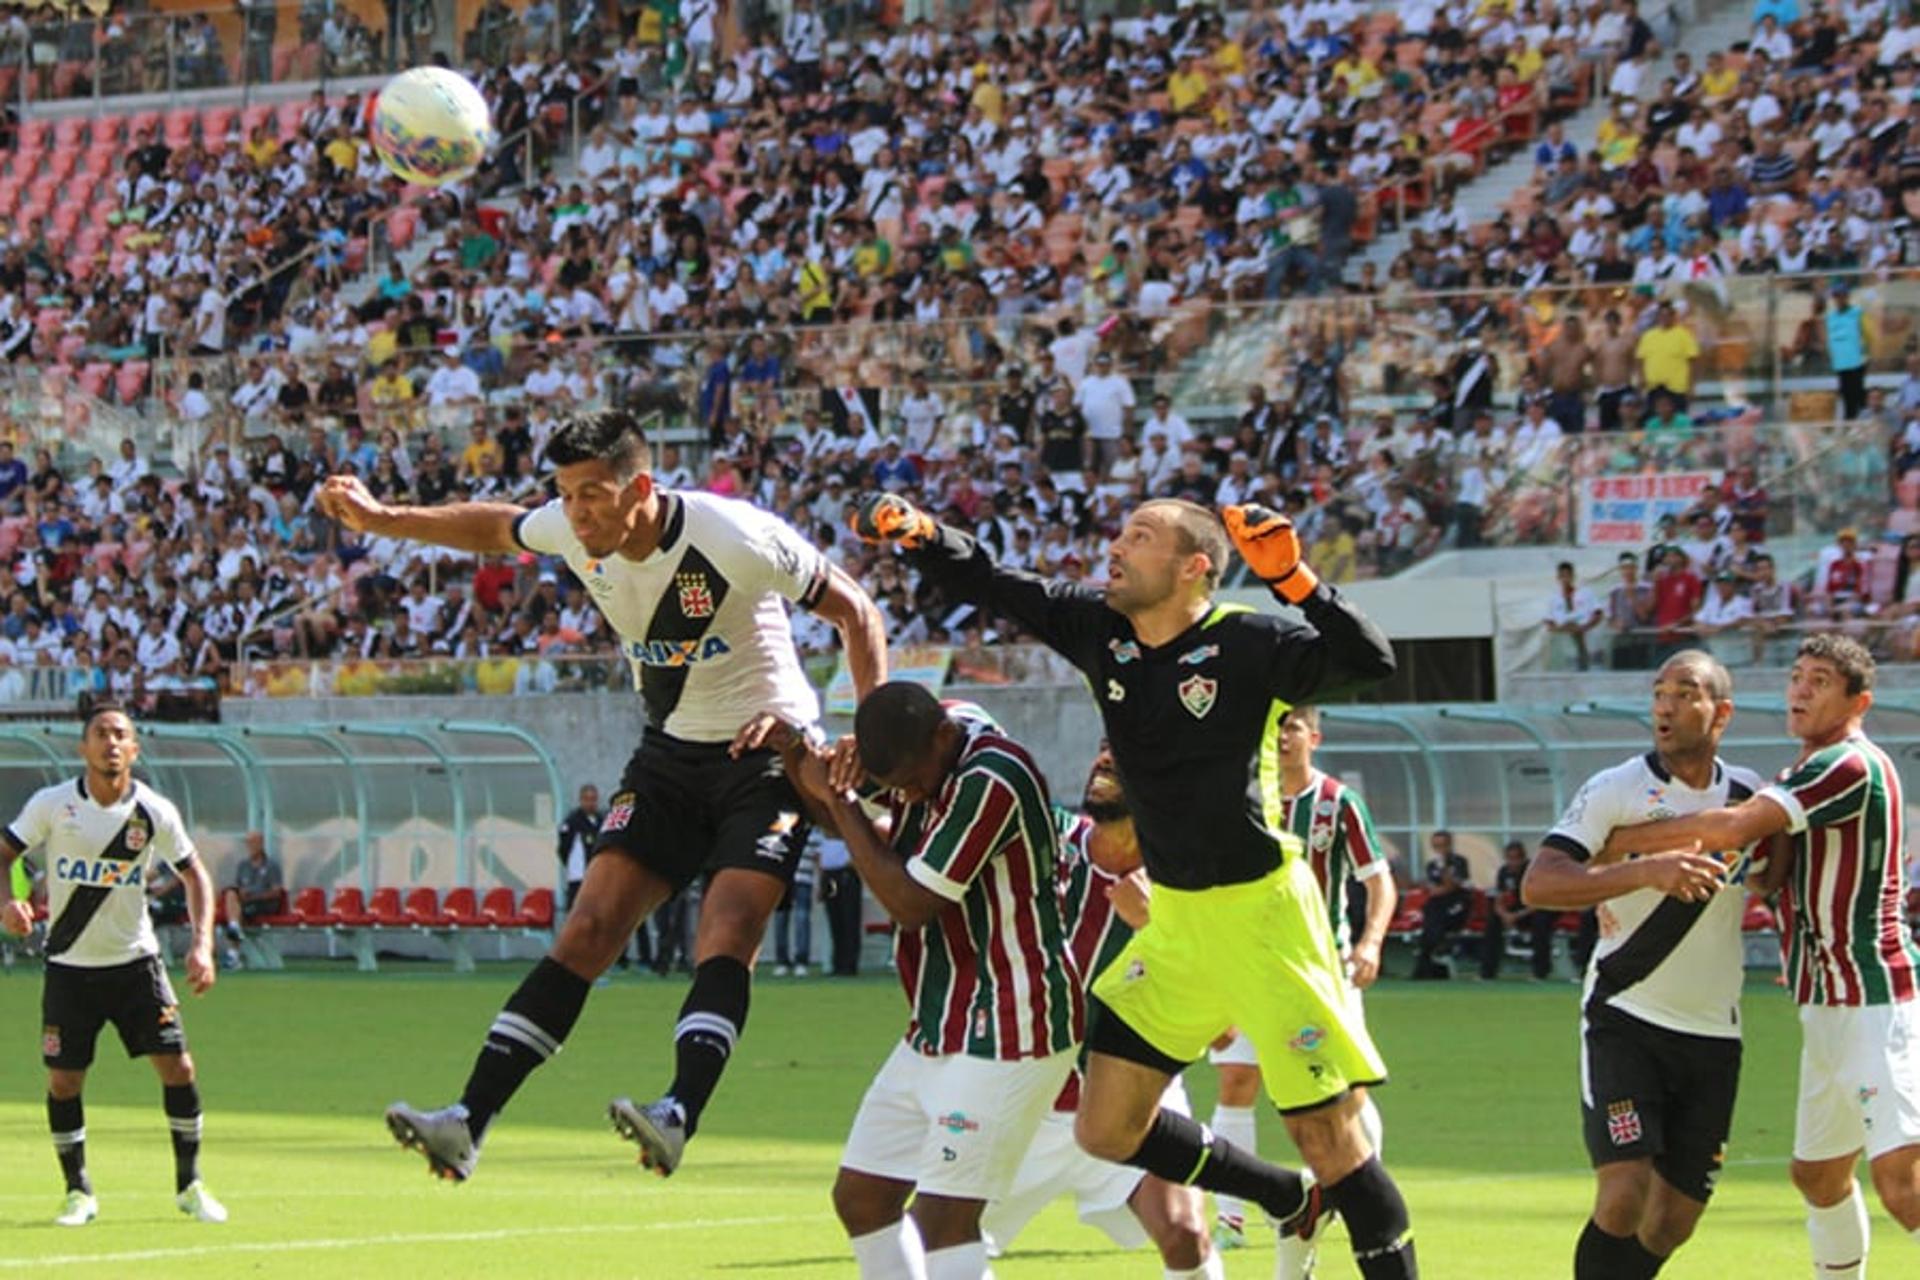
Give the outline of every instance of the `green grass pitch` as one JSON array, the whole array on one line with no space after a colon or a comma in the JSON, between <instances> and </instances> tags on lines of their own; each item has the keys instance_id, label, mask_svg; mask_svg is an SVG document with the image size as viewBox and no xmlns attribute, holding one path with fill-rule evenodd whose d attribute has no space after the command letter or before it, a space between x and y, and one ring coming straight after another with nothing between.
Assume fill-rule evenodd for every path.
<instances>
[{"instance_id":1,"label":"green grass pitch","mask_svg":"<svg viewBox=\"0 0 1920 1280\"><path fill-rule=\"evenodd\" d=\"M172 1208L170 1156L156 1077L106 1033L87 1093L90 1168L104 1212L81 1231L50 1225L62 1192L44 1118L36 969L16 967L0 990L0 1241L0 1277L342 1276L527 1278L846 1277L854 1273L826 1195L857 1099L903 1025L903 1001L891 980L762 979L746 1036L683 1171L665 1183L642 1172L604 1123L604 1103L621 1092L648 1098L666 1083L668 1029L684 990L679 981L621 978L595 993L565 1053L535 1076L496 1128L474 1182L457 1188L429 1180L422 1160L390 1142L379 1115L393 1098L436 1106L455 1095L486 1026L520 971L496 966L466 978L428 972L233 974L185 1010L208 1112L202 1172L233 1213L227 1227L193 1225ZM1412 1207L1424 1274L1434 1280L1544 1280L1569 1274L1571 1246L1590 1206L1590 1181L1578 1136L1575 1082L1577 991L1568 984L1425 985L1388 981L1369 996L1369 1017L1395 1076L1380 1096L1388 1159ZM1803 1274L1806 1258L1800 1208L1787 1182L1798 1036L1790 1003L1771 985L1755 982L1748 991L1746 1069L1729 1166L1699 1236L1663 1274L1679 1280ZM1002 1280L1159 1275L1150 1252L1122 1255L1056 1204L995 1268ZM1271 1276L1271 1244L1262 1239L1226 1260L1231 1277ZM1907 1245L1876 1205L1875 1230L1895 1274ZM1324 1250L1324 1280L1348 1280L1356 1274L1337 1235ZM1276 1117L1261 1118L1263 1153L1289 1153ZM1211 1105L1211 1072L1199 1067L1189 1081L1202 1116Z\"/></svg>"}]
</instances>

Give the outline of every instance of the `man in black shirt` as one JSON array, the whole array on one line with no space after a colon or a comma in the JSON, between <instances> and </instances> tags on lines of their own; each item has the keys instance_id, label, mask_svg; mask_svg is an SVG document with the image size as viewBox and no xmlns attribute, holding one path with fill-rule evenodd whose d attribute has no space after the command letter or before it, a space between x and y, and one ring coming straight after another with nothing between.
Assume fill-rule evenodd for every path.
<instances>
[{"instance_id":1,"label":"man in black shirt","mask_svg":"<svg viewBox=\"0 0 1920 1280\"><path fill-rule=\"evenodd\" d=\"M1096 982L1090 1004L1089 1057L1075 1135L1089 1154L1261 1205L1287 1234L1312 1239L1327 1208L1342 1214L1364 1280L1410 1280L1418 1274L1406 1205L1363 1133L1355 1090L1385 1080L1385 1069L1362 1022L1353 1015L1328 914L1301 840L1286 833L1275 755L1279 725L1290 707L1378 681L1393 672L1393 650L1383 634L1306 566L1291 522L1262 507L1228 507L1223 518L1196 504L1158 499L1137 507L1110 546L1104 590L1002 568L972 536L937 522L895 495L873 495L855 512L855 530L869 541L893 543L949 595L1005 615L1070 660L1088 680L1132 806L1146 873L1155 885L1151 918ZM1267 1088L1317 1180L1271 1165L1158 1104L1165 1087L1231 1025L1255 1045ZM1304 622L1213 601L1232 546Z\"/></svg>"},{"instance_id":2,"label":"man in black shirt","mask_svg":"<svg viewBox=\"0 0 1920 1280\"><path fill-rule=\"evenodd\" d=\"M1509 841L1505 847L1503 864L1498 872L1482 944L1481 977L1490 981L1498 977L1504 956L1507 930L1523 932L1531 942L1532 975L1541 981L1550 976L1552 965L1552 943L1557 914L1551 911L1529 909L1522 901L1520 888L1529 864L1527 846L1519 841Z\"/></svg>"},{"instance_id":3,"label":"man in black shirt","mask_svg":"<svg viewBox=\"0 0 1920 1280\"><path fill-rule=\"evenodd\" d=\"M1083 442L1087 428L1084 416L1074 404L1069 386L1063 382L1054 388L1048 405L1039 413L1037 422L1041 465L1045 470L1055 474L1078 472L1083 465Z\"/></svg>"},{"instance_id":4,"label":"man in black shirt","mask_svg":"<svg viewBox=\"0 0 1920 1280\"><path fill-rule=\"evenodd\" d=\"M1425 866L1425 879L1430 893L1424 908L1421 937L1412 978L1417 979L1451 978L1451 969L1436 952L1447 946L1455 935L1467 925L1472 903L1471 872L1466 859L1454 850L1452 832L1442 829L1434 832L1430 838L1432 854Z\"/></svg>"}]
</instances>

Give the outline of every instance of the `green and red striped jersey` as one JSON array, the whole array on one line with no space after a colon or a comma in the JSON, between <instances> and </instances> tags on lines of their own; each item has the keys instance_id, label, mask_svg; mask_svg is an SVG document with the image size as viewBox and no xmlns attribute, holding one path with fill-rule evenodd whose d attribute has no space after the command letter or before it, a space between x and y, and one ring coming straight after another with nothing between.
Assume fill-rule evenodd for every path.
<instances>
[{"instance_id":1,"label":"green and red striped jersey","mask_svg":"<svg viewBox=\"0 0 1920 1280\"><path fill-rule=\"evenodd\" d=\"M1325 897L1338 944L1343 954L1351 945L1347 893L1349 879L1365 879L1389 872L1389 864L1380 849L1369 811L1360 795L1332 776L1313 769L1308 786L1285 799L1284 828L1303 841L1309 853L1309 863Z\"/></svg>"},{"instance_id":2,"label":"green and red striped jersey","mask_svg":"<svg viewBox=\"0 0 1920 1280\"><path fill-rule=\"evenodd\" d=\"M1057 807L1054 811L1059 844L1059 883L1069 951L1085 983L1090 986L1131 938L1133 929L1115 912L1107 892L1118 878L1094 865L1087 846L1095 825L1090 817Z\"/></svg>"},{"instance_id":3,"label":"green and red striped jersey","mask_svg":"<svg viewBox=\"0 0 1920 1280\"><path fill-rule=\"evenodd\" d=\"M1058 847L1052 809L1043 776L1027 752L975 707L948 707L968 735L953 770L935 798L906 806L890 794L894 847L904 855L909 876L950 904L926 927L895 931L895 960L912 1012L906 1040L916 1051L929 1055L963 1054L1001 1061L1046 1057L1079 1044L1084 1030L1084 983L1068 949L1057 867Z\"/></svg>"},{"instance_id":4,"label":"green and red striped jersey","mask_svg":"<svg viewBox=\"0 0 1920 1280\"><path fill-rule=\"evenodd\" d=\"M1890 758L1862 734L1812 753L1788 769L1762 793L1786 811L1793 840L1793 869L1783 894L1784 929L1788 939L1788 983L1798 1004L1828 1006L1886 1005L1914 999L1919 958L1905 917L1904 816L1901 782Z\"/></svg>"}]
</instances>

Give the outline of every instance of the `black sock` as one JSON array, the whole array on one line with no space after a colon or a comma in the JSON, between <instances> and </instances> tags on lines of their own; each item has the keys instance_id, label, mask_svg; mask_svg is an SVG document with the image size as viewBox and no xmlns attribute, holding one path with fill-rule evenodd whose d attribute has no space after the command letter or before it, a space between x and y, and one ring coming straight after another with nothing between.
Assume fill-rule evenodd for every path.
<instances>
[{"instance_id":1,"label":"black sock","mask_svg":"<svg viewBox=\"0 0 1920 1280\"><path fill-rule=\"evenodd\" d=\"M1408 1211L1399 1189L1376 1155L1338 1182L1323 1189L1323 1198L1329 1209L1338 1212L1347 1226L1353 1256L1364 1280L1417 1280L1418 1270Z\"/></svg>"},{"instance_id":2,"label":"black sock","mask_svg":"<svg viewBox=\"0 0 1920 1280\"><path fill-rule=\"evenodd\" d=\"M666 1096L681 1107L689 1137L695 1132L700 1117L718 1083L745 1022L749 1006L751 979L748 967L732 957L715 956L698 964L675 1031L676 1074Z\"/></svg>"},{"instance_id":3,"label":"black sock","mask_svg":"<svg viewBox=\"0 0 1920 1280\"><path fill-rule=\"evenodd\" d=\"M539 962L505 1004L491 1026L460 1100L468 1112L469 1128L477 1145L493 1119L534 1069L557 1053L576 1022L592 984L548 956Z\"/></svg>"},{"instance_id":4,"label":"black sock","mask_svg":"<svg viewBox=\"0 0 1920 1280\"><path fill-rule=\"evenodd\" d=\"M1664 1264L1665 1259L1653 1254L1642 1246L1636 1236L1619 1237L1606 1232L1589 1218L1576 1246L1574 1280L1651 1280Z\"/></svg>"},{"instance_id":5,"label":"black sock","mask_svg":"<svg viewBox=\"0 0 1920 1280\"><path fill-rule=\"evenodd\" d=\"M49 1127L68 1190L91 1193L91 1185L85 1168L85 1133L84 1108L81 1096L60 1100L49 1094L46 1102Z\"/></svg>"},{"instance_id":6,"label":"black sock","mask_svg":"<svg viewBox=\"0 0 1920 1280\"><path fill-rule=\"evenodd\" d=\"M198 1178L197 1163L202 1131L201 1105L196 1083L164 1086L164 1109L168 1117L176 1168L176 1192L183 1191Z\"/></svg>"},{"instance_id":7,"label":"black sock","mask_svg":"<svg viewBox=\"0 0 1920 1280\"><path fill-rule=\"evenodd\" d=\"M1283 1220L1299 1212L1307 1195L1301 1174L1264 1161L1218 1137L1191 1118L1162 1108L1138 1150L1124 1162L1177 1185L1193 1185L1258 1205L1275 1218Z\"/></svg>"},{"instance_id":8,"label":"black sock","mask_svg":"<svg viewBox=\"0 0 1920 1280\"><path fill-rule=\"evenodd\" d=\"M224 927L225 936L230 943L237 945L241 940L241 933L237 923L230 921Z\"/></svg>"}]
</instances>

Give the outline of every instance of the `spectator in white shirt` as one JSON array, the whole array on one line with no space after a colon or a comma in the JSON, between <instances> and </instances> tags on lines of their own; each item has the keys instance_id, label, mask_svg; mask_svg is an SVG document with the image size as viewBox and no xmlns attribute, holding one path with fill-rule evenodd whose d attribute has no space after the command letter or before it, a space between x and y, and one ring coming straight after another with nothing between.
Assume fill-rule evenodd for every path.
<instances>
[{"instance_id":1,"label":"spectator in white shirt","mask_svg":"<svg viewBox=\"0 0 1920 1280\"><path fill-rule=\"evenodd\" d=\"M142 671L152 675L165 670L181 659L181 651L177 639L164 629L164 621L157 612L149 615L146 626L139 635L136 650L136 659Z\"/></svg>"},{"instance_id":2,"label":"spectator in white shirt","mask_svg":"<svg viewBox=\"0 0 1920 1280\"><path fill-rule=\"evenodd\" d=\"M133 440L124 437L119 447L119 456L107 469L114 491L123 495L133 489L149 470L148 462L139 455Z\"/></svg>"},{"instance_id":3,"label":"spectator in white shirt","mask_svg":"<svg viewBox=\"0 0 1920 1280\"><path fill-rule=\"evenodd\" d=\"M1085 443L1087 469L1097 475L1104 475L1117 453L1117 440L1130 429L1132 412L1136 402L1130 381L1114 372L1111 353L1102 351L1095 357L1093 374L1081 383L1074 399L1087 424Z\"/></svg>"},{"instance_id":4,"label":"spectator in white shirt","mask_svg":"<svg viewBox=\"0 0 1920 1280\"><path fill-rule=\"evenodd\" d=\"M1692 625L1695 634L1704 638L1710 638L1722 632L1742 628L1753 619L1753 608L1749 598L1739 593L1739 579L1733 573L1723 572L1714 579L1714 589L1709 592L1696 611Z\"/></svg>"},{"instance_id":5,"label":"spectator in white shirt","mask_svg":"<svg viewBox=\"0 0 1920 1280\"><path fill-rule=\"evenodd\" d=\"M1545 614L1544 624L1549 634L1563 634L1571 636L1576 651L1578 670L1586 671L1590 661L1586 634L1603 621L1604 611L1591 592L1577 584L1574 565L1563 561L1556 568L1557 589L1549 601Z\"/></svg>"},{"instance_id":6,"label":"spectator in white shirt","mask_svg":"<svg viewBox=\"0 0 1920 1280\"><path fill-rule=\"evenodd\" d=\"M939 394L929 389L927 375L920 370L911 374L909 394L901 400L898 411L905 443L909 453L923 453L931 447L939 430L945 411L945 405Z\"/></svg>"},{"instance_id":7,"label":"spectator in white shirt","mask_svg":"<svg viewBox=\"0 0 1920 1280\"><path fill-rule=\"evenodd\" d=\"M477 373L462 361L458 347L450 346L444 349L441 364L427 381L427 401L438 420L435 425L443 430L457 422L459 407L477 404L483 399L483 392Z\"/></svg>"},{"instance_id":8,"label":"spectator in white shirt","mask_svg":"<svg viewBox=\"0 0 1920 1280\"><path fill-rule=\"evenodd\" d=\"M1141 430L1142 437L1150 441L1156 433L1160 434L1176 458L1179 450L1190 440L1194 438L1194 433L1190 425L1184 417L1172 409L1170 397L1163 393L1154 395L1151 410Z\"/></svg>"}]
</instances>

